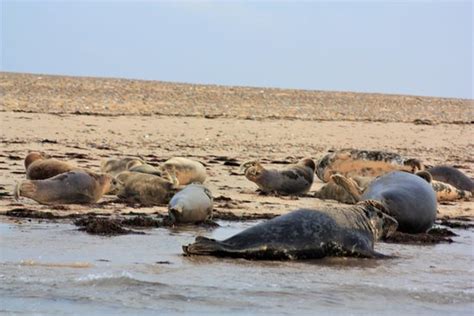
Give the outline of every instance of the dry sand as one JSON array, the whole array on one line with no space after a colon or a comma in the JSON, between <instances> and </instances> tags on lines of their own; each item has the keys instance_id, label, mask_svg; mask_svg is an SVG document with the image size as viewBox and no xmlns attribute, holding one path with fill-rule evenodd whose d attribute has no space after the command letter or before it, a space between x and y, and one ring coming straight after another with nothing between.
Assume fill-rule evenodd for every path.
<instances>
[{"instance_id":1,"label":"dry sand","mask_svg":"<svg viewBox=\"0 0 474 316\"><path fill-rule=\"evenodd\" d=\"M59 159L70 160L80 166L98 170L101 160L112 157L139 156L157 164L173 156L182 156L197 159L205 164L209 174L207 183L216 198L216 210L236 213L280 214L299 207L341 206L338 202L324 201L308 196L295 198L258 195L255 191L257 187L241 174L237 165L247 160L259 158L270 167L278 168L301 157L319 158L330 149L353 148L391 151L422 160L426 163L455 165L472 177L474 173L473 100L449 99L390 95L231 87L179 84L134 80L100 79L0 73L1 146L0 163L0 213L19 208L24 209L50 211L59 215L90 212L111 214L167 212L165 206L150 208L133 208L108 197L97 205L55 207L43 206L26 199L16 202L11 195L16 182L24 178L23 157L31 150L44 151ZM461 217L474 218L474 201L461 201L439 205L439 217ZM316 179L311 191L318 189L324 184Z\"/></svg>"}]
</instances>

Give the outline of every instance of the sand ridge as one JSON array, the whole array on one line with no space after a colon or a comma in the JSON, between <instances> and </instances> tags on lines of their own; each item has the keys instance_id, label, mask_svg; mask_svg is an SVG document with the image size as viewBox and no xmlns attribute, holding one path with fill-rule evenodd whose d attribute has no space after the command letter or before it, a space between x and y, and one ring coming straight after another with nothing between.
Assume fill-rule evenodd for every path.
<instances>
[{"instance_id":1,"label":"sand ridge","mask_svg":"<svg viewBox=\"0 0 474 316\"><path fill-rule=\"evenodd\" d=\"M317 121L323 120L332 121L403 122L416 122L420 124L454 123L471 124L474 120L474 100L465 99L443 98L365 93L318 91L288 89L262 88L188 84L153 81L57 76L0 72L0 89L2 93L0 101L0 110L45 113L70 113L99 115L152 115L239 118L252 120L285 119Z\"/></svg>"}]
</instances>

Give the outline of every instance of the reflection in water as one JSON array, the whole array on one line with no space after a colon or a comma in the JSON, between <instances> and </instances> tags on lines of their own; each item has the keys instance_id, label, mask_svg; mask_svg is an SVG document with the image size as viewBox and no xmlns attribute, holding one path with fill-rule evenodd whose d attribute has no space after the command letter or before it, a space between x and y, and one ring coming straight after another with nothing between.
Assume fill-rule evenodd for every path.
<instances>
[{"instance_id":1,"label":"reflection in water","mask_svg":"<svg viewBox=\"0 0 474 316\"><path fill-rule=\"evenodd\" d=\"M459 231L454 243L431 246L402 245L377 243L376 250L386 254L397 255L397 259L379 260L348 258L326 258L319 260L292 262L264 261L206 257L183 257L180 246L192 242L198 234L223 240L257 222L219 222L221 227L215 229L192 226L169 229L147 230L147 235L130 235L115 237L92 236L77 231L75 226L65 224L33 223L21 225L2 223L0 227L1 240L0 261L0 312L30 312L50 314L79 313L108 314L187 313L282 314L353 313L402 314L471 314L474 299L473 276L473 231Z\"/></svg>"}]
</instances>

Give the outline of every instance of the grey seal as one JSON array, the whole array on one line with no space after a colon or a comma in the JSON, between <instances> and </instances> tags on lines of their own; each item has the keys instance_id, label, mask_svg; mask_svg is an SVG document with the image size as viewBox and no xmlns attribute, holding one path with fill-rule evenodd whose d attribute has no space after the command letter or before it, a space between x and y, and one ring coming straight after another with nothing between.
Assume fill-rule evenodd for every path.
<instances>
[{"instance_id":1,"label":"grey seal","mask_svg":"<svg viewBox=\"0 0 474 316\"><path fill-rule=\"evenodd\" d=\"M307 193L310 189L314 179L315 164L313 160L309 158L306 158L299 161L295 164L291 164L282 170L270 169L266 169L257 161L251 161L243 163L240 168L245 172L245 177L258 185L261 190L266 193L273 193L287 195L298 195Z\"/></svg>"},{"instance_id":2,"label":"grey seal","mask_svg":"<svg viewBox=\"0 0 474 316\"><path fill-rule=\"evenodd\" d=\"M190 184L174 195L168 205L169 215L172 221L178 223L191 223L204 222L212 217L213 205L213 199L212 194L208 188L201 184Z\"/></svg>"},{"instance_id":3,"label":"grey seal","mask_svg":"<svg viewBox=\"0 0 474 316\"><path fill-rule=\"evenodd\" d=\"M337 184L343 186L346 190L352 194L356 201L372 200L380 203L387 213L398 221L398 230L402 232L411 233L420 233L425 232L432 227L436 218L437 206L437 200L435 192L429 182L431 179L429 173L425 172L420 172L416 175L406 172L395 171L378 177L368 185L368 186L363 192L344 176L338 175L333 175L332 179Z\"/></svg>"},{"instance_id":4,"label":"grey seal","mask_svg":"<svg viewBox=\"0 0 474 316\"><path fill-rule=\"evenodd\" d=\"M28 180L20 181L16 186L14 194L17 200L21 196L26 197L34 200L41 204L87 204L97 202L105 193L109 191L113 181L112 176L105 174L98 174L83 170L76 170L63 173L48 179L40 180Z\"/></svg>"},{"instance_id":5,"label":"grey seal","mask_svg":"<svg viewBox=\"0 0 474 316\"><path fill-rule=\"evenodd\" d=\"M437 166L426 169L432 176L434 180L440 181L451 185L460 190L468 191L472 193L474 190L474 181L467 176L462 172L454 167L446 166Z\"/></svg>"},{"instance_id":6,"label":"grey seal","mask_svg":"<svg viewBox=\"0 0 474 316\"><path fill-rule=\"evenodd\" d=\"M365 191L372 181L376 180L376 177L359 177L361 176L347 177L346 182L351 182L352 192L357 191L356 195L349 191L343 186L336 184L333 179L344 176L337 174L331 176L331 180L319 190L314 192L314 197L321 199L330 199L349 204L356 204L359 200L357 196L361 196ZM431 180L431 176L426 175L427 171L421 171L416 174L423 177L431 183L432 187L436 194L436 198L438 202L447 201L464 200L468 200L472 197L472 193L468 191L458 189L451 185L440 181Z\"/></svg>"},{"instance_id":7,"label":"grey seal","mask_svg":"<svg viewBox=\"0 0 474 316\"><path fill-rule=\"evenodd\" d=\"M182 247L185 255L207 255L229 257L240 257L250 259L304 259L321 258L327 256L351 256L373 258L381 258L386 256L374 251L374 241L392 234L397 228L397 221L383 213L369 202L362 203L345 209L327 210L301 209L277 217L249 228L231 237L221 241L199 236L194 243Z\"/></svg>"}]
</instances>

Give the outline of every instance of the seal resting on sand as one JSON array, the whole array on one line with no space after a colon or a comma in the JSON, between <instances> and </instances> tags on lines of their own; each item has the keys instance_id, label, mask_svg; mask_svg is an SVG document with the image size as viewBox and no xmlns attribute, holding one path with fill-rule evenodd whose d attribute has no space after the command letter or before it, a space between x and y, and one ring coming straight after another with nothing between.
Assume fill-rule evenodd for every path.
<instances>
[{"instance_id":1,"label":"seal resting on sand","mask_svg":"<svg viewBox=\"0 0 474 316\"><path fill-rule=\"evenodd\" d=\"M434 180L440 181L451 185L460 190L468 191L472 193L474 192L474 183L472 179L471 179L462 172L454 167L446 166L437 166L435 167L431 167L426 170L431 174Z\"/></svg>"},{"instance_id":2,"label":"seal resting on sand","mask_svg":"<svg viewBox=\"0 0 474 316\"><path fill-rule=\"evenodd\" d=\"M436 194L437 202L445 201L468 200L472 197L472 193L468 191L460 190L449 184L438 181L431 180L431 177L426 174L426 171L417 172L417 175L421 176L425 175L424 179L431 183L432 187ZM349 204L354 204L358 202L357 197L342 186L335 183L332 179L344 176L336 174L331 176L331 180L319 190L314 193L314 197L321 199L330 199ZM356 176L352 177L347 177L346 180L353 183L350 185L358 192L357 196L362 195L372 181L376 180L376 177L365 177Z\"/></svg>"},{"instance_id":3,"label":"seal resting on sand","mask_svg":"<svg viewBox=\"0 0 474 316\"><path fill-rule=\"evenodd\" d=\"M332 179L333 175L330 181L326 184L319 190L314 192L314 197L320 199L326 200L327 199L339 201L339 202L349 204L356 204L359 200L355 197L343 187L335 183ZM351 178L347 178L347 181L351 181L353 186L357 188L361 193L365 190L369 183L375 179L374 177L366 177L356 176Z\"/></svg>"},{"instance_id":4,"label":"seal resting on sand","mask_svg":"<svg viewBox=\"0 0 474 316\"><path fill-rule=\"evenodd\" d=\"M347 177L360 176L379 176L392 171L408 171L413 173L424 169L423 164L419 160L405 158L398 154L389 152L351 149L353 150L342 150L329 153L319 160L316 169L317 176L324 182L329 182L332 174L340 174Z\"/></svg>"},{"instance_id":5,"label":"seal resting on sand","mask_svg":"<svg viewBox=\"0 0 474 316\"><path fill-rule=\"evenodd\" d=\"M150 164L144 163L145 164L135 165L127 170L133 172L137 172L151 174L159 176L162 176L162 172Z\"/></svg>"},{"instance_id":6,"label":"seal resting on sand","mask_svg":"<svg viewBox=\"0 0 474 316\"><path fill-rule=\"evenodd\" d=\"M426 172L420 172L416 175L410 173L396 171L381 176L372 181L362 194L360 188L355 187L354 182L341 175L333 175L332 179L337 184L343 187L358 201L363 201L368 200L377 201L385 209L384 212L396 219L399 225L398 230L402 232L411 233L420 233L425 232L432 227L436 218L437 206L436 194L431 185L426 179L430 180L430 175Z\"/></svg>"},{"instance_id":7,"label":"seal resting on sand","mask_svg":"<svg viewBox=\"0 0 474 316\"><path fill-rule=\"evenodd\" d=\"M69 163L65 162L55 159L51 158L47 158L42 154L38 152L31 152L25 157L24 163L26 171L26 175L27 179L34 180L41 180L50 178L62 173L74 170L79 168Z\"/></svg>"},{"instance_id":8,"label":"seal resting on sand","mask_svg":"<svg viewBox=\"0 0 474 316\"><path fill-rule=\"evenodd\" d=\"M345 209L326 210L300 209L253 226L227 239L220 241L204 237L197 237L194 243L182 247L185 255L207 255L227 257L241 257L249 259L304 259L321 258L327 256L349 256L373 258L382 258L386 256L374 251L374 241L391 234L397 229L397 222L369 203L362 203Z\"/></svg>"},{"instance_id":9,"label":"seal resting on sand","mask_svg":"<svg viewBox=\"0 0 474 316\"><path fill-rule=\"evenodd\" d=\"M289 165L285 168L281 170L271 169L266 169L257 161L251 161L243 163L240 168L245 172L245 177L251 181L257 184L260 189L265 193L273 193L287 195L298 195L306 193L310 190L314 178L315 164L313 160L309 158L306 158L299 161L298 163Z\"/></svg>"},{"instance_id":10,"label":"seal resting on sand","mask_svg":"<svg viewBox=\"0 0 474 316\"><path fill-rule=\"evenodd\" d=\"M117 184L117 196L130 202L137 202L146 206L167 204L178 188L179 184L175 176L171 174L167 174L162 177L150 174L135 172L125 171L116 176Z\"/></svg>"},{"instance_id":11,"label":"seal resting on sand","mask_svg":"<svg viewBox=\"0 0 474 316\"><path fill-rule=\"evenodd\" d=\"M447 201L464 200L468 200L472 198L472 192L464 190L459 189L454 186L450 184L439 181L433 180L431 182L433 188L436 193L437 201Z\"/></svg>"},{"instance_id":12,"label":"seal resting on sand","mask_svg":"<svg viewBox=\"0 0 474 316\"><path fill-rule=\"evenodd\" d=\"M183 189L175 194L168 205L169 215L172 221L178 223L192 223L203 222L212 217L213 205L213 198L210 190L201 184L189 184Z\"/></svg>"},{"instance_id":13,"label":"seal resting on sand","mask_svg":"<svg viewBox=\"0 0 474 316\"><path fill-rule=\"evenodd\" d=\"M17 200L21 196L29 198L34 200L41 204L87 204L97 202L104 194L110 190L113 179L110 175L104 174L98 174L84 170L75 170L69 172L63 173L48 179L40 180L25 180L21 181L16 185L15 192L15 197Z\"/></svg>"},{"instance_id":14,"label":"seal resting on sand","mask_svg":"<svg viewBox=\"0 0 474 316\"><path fill-rule=\"evenodd\" d=\"M100 168L101 172L105 173L110 174L113 176L115 176L122 172L139 165L144 164L144 160L137 158L130 158L126 157L128 158L116 159L107 159L102 161L101 164Z\"/></svg>"},{"instance_id":15,"label":"seal resting on sand","mask_svg":"<svg viewBox=\"0 0 474 316\"><path fill-rule=\"evenodd\" d=\"M180 157L174 157L169 159L159 166L158 169L162 172L171 172L175 173L180 185L186 185L192 183L204 183L207 175L206 170L202 163L191 159Z\"/></svg>"}]
</instances>

